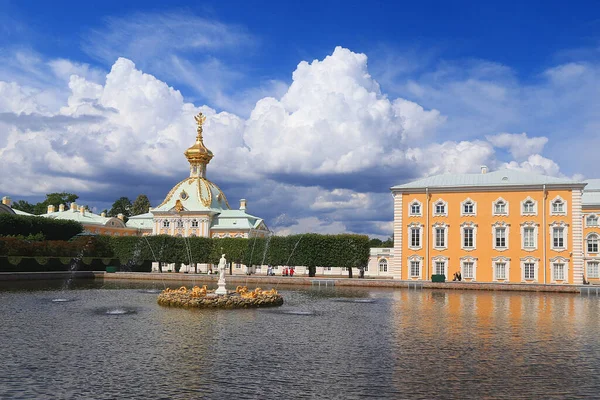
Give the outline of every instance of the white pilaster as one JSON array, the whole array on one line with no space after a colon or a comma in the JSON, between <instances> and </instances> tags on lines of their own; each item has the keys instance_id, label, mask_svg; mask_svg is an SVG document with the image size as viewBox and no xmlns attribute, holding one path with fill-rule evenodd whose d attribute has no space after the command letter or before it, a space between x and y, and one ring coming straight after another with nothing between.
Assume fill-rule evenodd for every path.
<instances>
[{"instance_id":1,"label":"white pilaster","mask_svg":"<svg viewBox=\"0 0 600 400\"><path fill-rule=\"evenodd\" d=\"M393 192L394 202L394 220L393 224L394 244L394 257L390 260L391 262L389 268L390 273L394 279L401 279L402 267L402 256L403 234L402 211L403 213L402 192Z\"/></svg>"},{"instance_id":2,"label":"white pilaster","mask_svg":"<svg viewBox=\"0 0 600 400\"><path fill-rule=\"evenodd\" d=\"M573 276L573 284L583 284L583 270L584 266L583 245L582 195L582 189L572 189L572 196L572 254Z\"/></svg>"}]
</instances>

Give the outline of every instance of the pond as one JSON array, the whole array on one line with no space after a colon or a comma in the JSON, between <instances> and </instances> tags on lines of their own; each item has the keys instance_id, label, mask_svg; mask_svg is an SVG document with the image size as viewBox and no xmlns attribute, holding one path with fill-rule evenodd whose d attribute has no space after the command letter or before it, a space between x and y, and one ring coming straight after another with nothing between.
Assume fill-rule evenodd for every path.
<instances>
[{"instance_id":1,"label":"pond","mask_svg":"<svg viewBox=\"0 0 600 400\"><path fill-rule=\"evenodd\" d=\"M600 390L600 299L575 295L500 292L318 288L279 286L286 303L278 309L227 310L190 310L166 308L156 305L157 292L165 286L162 282L101 281L74 282L64 291L61 282L0 283L0 368L0 398L94 398L235 399L276 398L424 398L541 398L596 397Z\"/></svg>"}]
</instances>

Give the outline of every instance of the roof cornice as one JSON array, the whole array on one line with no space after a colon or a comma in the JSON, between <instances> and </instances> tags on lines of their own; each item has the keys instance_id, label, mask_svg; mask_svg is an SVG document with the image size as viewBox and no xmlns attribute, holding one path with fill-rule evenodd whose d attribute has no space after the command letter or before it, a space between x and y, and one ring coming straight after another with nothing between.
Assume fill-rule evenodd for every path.
<instances>
[{"instance_id":1,"label":"roof cornice","mask_svg":"<svg viewBox=\"0 0 600 400\"><path fill-rule=\"evenodd\" d=\"M390 190L394 193L425 193L426 191L439 193L458 192L493 192L516 191L520 191L543 190L544 188L549 189L579 189L583 190L587 183L558 184L553 184L518 185L484 185L458 186L438 187L434 186L428 187L416 187L412 188L408 187L391 187Z\"/></svg>"}]
</instances>

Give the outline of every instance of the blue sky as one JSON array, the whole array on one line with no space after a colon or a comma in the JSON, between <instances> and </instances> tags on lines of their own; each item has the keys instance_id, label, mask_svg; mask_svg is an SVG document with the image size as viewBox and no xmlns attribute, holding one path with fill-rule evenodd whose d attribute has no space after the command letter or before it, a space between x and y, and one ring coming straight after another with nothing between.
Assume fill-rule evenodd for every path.
<instances>
[{"instance_id":1,"label":"blue sky","mask_svg":"<svg viewBox=\"0 0 600 400\"><path fill-rule=\"evenodd\" d=\"M0 116L0 167L12 173L0 176L0 193L34 201L50 190L66 190L78 193L83 201L101 210L118 197L148 193L155 204L187 171L181 153L193 140L193 123L188 116L201 109L210 116L207 144L217 156L209 168L209 176L224 189L232 204L247 196L251 211L280 233L309 231L330 232L350 231L384 237L391 234L391 203L388 186L430 174L475 172L483 162L493 169L508 167L579 179L599 177L596 154L589 149L600 146L599 89L598 5L593 2L496 2L426 2L403 4L396 2L280 2L151 2L0 2Z\"/></svg>"}]
</instances>

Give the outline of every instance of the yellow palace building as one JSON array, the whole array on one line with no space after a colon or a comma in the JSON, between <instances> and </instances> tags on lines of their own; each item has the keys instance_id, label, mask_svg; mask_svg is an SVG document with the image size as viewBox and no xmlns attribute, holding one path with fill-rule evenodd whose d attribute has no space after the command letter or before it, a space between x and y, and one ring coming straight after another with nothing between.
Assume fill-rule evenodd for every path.
<instances>
[{"instance_id":1,"label":"yellow palace building","mask_svg":"<svg viewBox=\"0 0 600 400\"><path fill-rule=\"evenodd\" d=\"M394 200L394 245L393 256L390 260L390 275L397 279L410 280L430 280L433 274L443 274L449 279L459 271L463 282L511 283L583 284L584 280L594 282L600 279L598 245L600 234L599 224L600 210L600 180L585 182L539 175L517 170L501 170L488 173L487 168L483 166L480 174L452 174L433 176L391 188Z\"/></svg>"}]
</instances>

